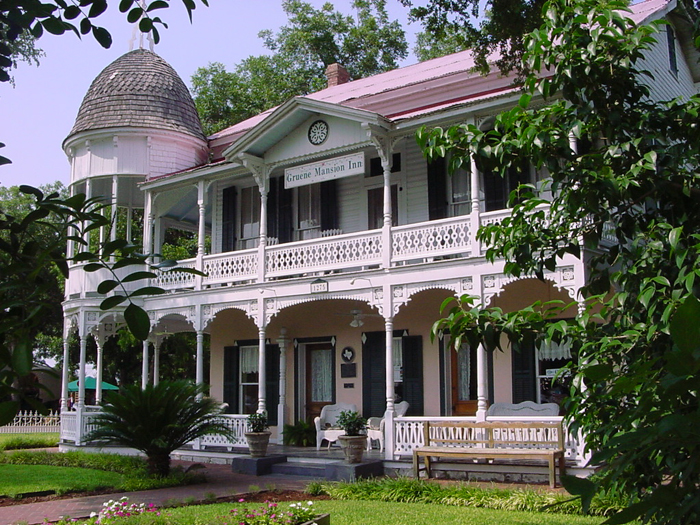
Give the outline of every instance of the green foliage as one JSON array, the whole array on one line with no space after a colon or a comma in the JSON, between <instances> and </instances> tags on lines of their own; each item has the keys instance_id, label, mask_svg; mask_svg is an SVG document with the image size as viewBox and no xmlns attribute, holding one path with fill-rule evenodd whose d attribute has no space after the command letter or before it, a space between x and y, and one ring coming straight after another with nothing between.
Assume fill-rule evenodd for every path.
<instances>
[{"instance_id":1,"label":"green foliage","mask_svg":"<svg viewBox=\"0 0 700 525\"><path fill-rule=\"evenodd\" d=\"M33 465L29 466L23 465L16 465L0 464L0 497L5 496L17 498L30 493L51 491L60 494L98 490L121 486L122 475L116 473L97 470L71 467L60 467Z\"/></svg>"},{"instance_id":2,"label":"green foliage","mask_svg":"<svg viewBox=\"0 0 700 525\"><path fill-rule=\"evenodd\" d=\"M285 445L300 446L310 446L315 445L316 437L316 431L314 425L308 422L300 420L293 425L289 424L285 424L283 433Z\"/></svg>"},{"instance_id":3,"label":"green foliage","mask_svg":"<svg viewBox=\"0 0 700 525\"><path fill-rule=\"evenodd\" d=\"M268 420L266 412L259 413L255 412L257 413L250 414L247 419L248 425L250 432L265 432L268 428Z\"/></svg>"},{"instance_id":4,"label":"green foliage","mask_svg":"<svg viewBox=\"0 0 700 525\"><path fill-rule=\"evenodd\" d=\"M206 385L196 385L186 381L164 382L154 385L150 385L143 389L136 386L125 386L118 394L114 393L108 394L101 414L95 418L96 429L86 436L87 441L104 441L130 447L145 453L148 459L149 473L166 477L170 470L170 453L197 438L211 434L218 434L231 437L231 431L216 418L223 412L220 405L215 399L203 396L206 390Z\"/></svg>"},{"instance_id":5,"label":"green foliage","mask_svg":"<svg viewBox=\"0 0 700 525\"><path fill-rule=\"evenodd\" d=\"M34 434L0 434L0 451L41 448L48 448L58 446L59 437L59 433L38 433Z\"/></svg>"},{"instance_id":6,"label":"green foliage","mask_svg":"<svg viewBox=\"0 0 700 525\"><path fill-rule=\"evenodd\" d=\"M306 488L311 494L325 494L340 500L354 500L432 504L444 506L454 506L514 511L526 511L547 513L582 514L580 502L573 500L568 495L530 489L487 489L464 483L442 485L434 482L399 477L364 480L352 482L318 482ZM597 516L609 516L623 508L627 500L621 498L599 497L594 500L589 512Z\"/></svg>"},{"instance_id":7,"label":"green foliage","mask_svg":"<svg viewBox=\"0 0 700 525\"><path fill-rule=\"evenodd\" d=\"M330 2L317 9L302 0L285 0L282 5L288 17L288 23L275 34L269 29L258 34L272 54L249 57L236 66L232 72L227 72L221 63L213 63L196 71L191 80L194 99L205 133L211 134L280 104L293 96L304 95L326 87L325 68L336 61L347 68L352 78L361 78L396 68L399 61L407 56L407 45L404 32L397 21L389 21L385 0L354 0L352 5L356 12L356 19L336 11Z\"/></svg>"},{"instance_id":8,"label":"green foliage","mask_svg":"<svg viewBox=\"0 0 700 525\"><path fill-rule=\"evenodd\" d=\"M547 204L528 185L511 194L512 215L499 223L480 229L478 239L488 247L487 260L505 259L506 274L544 276L565 255L585 256L588 269L588 308L571 322L561 320L548 326L544 337L570 343L577 362L571 366L573 380L565 408L573 431L582 430L594 465L601 466L600 477L587 483L566 479L565 486L581 496L585 508L597 490L626 492L638 500L608 522L623 523L637 518L650 523L694 523L700 519L700 443L700 407L697 396L700 374L698 275L700 215L700 130L697 125L700 97L658 102L650 98L649 75L638 66L646 50L655 44L656 26L637 26L625 16L625 3L553 0L544 6L543 25L526 39L526 69L550 71L547 78L528 77L518 106L497 116L492 130L483 131L471 125L420 132L419 139L429 157L450 154L452 168L472 155L481 170L492 169L502 174L525 158L549 174L553 199ZM509 317L510 326L492 322L492 331L516 334L520 322L526 333L533 328L531 312ZM457 313L438 327L460 333L465 315ZM531 99L542 96L546 103L531 109ZM572 148L571 136L585 148ZM477 315L489 319L499 312ZM486 338L486 325L478 337Z\"/></svg>"},{"instance_id":9,"label":"green foliage","mask_svg":"<svg viewBox=\"0 0 700 525\"><path fill-rule=\"evenodd\" d=\"M341 428L345 431L345 435L350 436L356 436L361 435L366 428L367 424L367 420L357 411L341 411L341 412L337 420L337 426Z\"/></svg>"}]
</instances>

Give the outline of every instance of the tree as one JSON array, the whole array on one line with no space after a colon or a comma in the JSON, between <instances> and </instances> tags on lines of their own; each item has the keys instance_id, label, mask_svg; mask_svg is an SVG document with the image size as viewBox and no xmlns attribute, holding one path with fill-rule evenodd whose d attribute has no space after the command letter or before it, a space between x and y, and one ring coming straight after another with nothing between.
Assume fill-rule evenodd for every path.
<instances>
[{"instance_id":1,"label":"tree","mask_svg":"<svg viewBox=\"0 0 700 525\"><path fill-rule=\"evenodd\" d=\"M319 10L300 0L287 0L282 4L290 22L276 33L269 30L258 33L273 55L250 56L229 72L219 63L213 63L196 71L191 80L194 99L206 134L211 134L282 103L290 97L308 94L326 86L325 70L327 66L337 62L347 68L352 78L360 78L396 68L399 61L407 56L407 45L404 32L397 21L389 21L385 0L355 0L352 5L357 11L357 20L336 11L331 3L326 3Z\"/></svg>"},{"instance_id":2,"label":"tree","mask_svg":"<svg viewBox=\"0 0 700 525\"><path fill-rule=\"evenodd\" d=\"M222 413L222 407L215 399L203 396L207 385L196 385L183 380L174 382L162 382L155 386L149 385L145 389L135 386L125 387L118 392L107 396L101 412L95 419L96 429L85 436L87 441L102 440L141 451L146 454L150 473L154 475L167 476L170 470L170 453L195 439L211 434L219 434L231 438L231 432L227 426L217 421L217 417Z\"/></svg>"},{"instance_id":3,"label":"tree","mask_svg":"<svg viewBox=\"0 0 700 525\"><path fill-rule=\"evenodd\" d=\"M453 26L448 26L443 29L441 36L427 31L421 32L416 35L416 43L414 47L414 52L419 61L424 61L465 50L467 45L465 36L457 32Z\"/></svg>"},{"instance_id":4,"label":"tree","mask_svg":"<svg viewBox=\"0 0 700 525\"><path fill-rule=\"evenodd\" d=\"M11 68L16 69L20 61L40 66L40 58L44 57L45 53L40 49L36 47L36 39L28 31L24 31L18 38L9 44L10 52ZM10 76L9 81L14 87L14 77ZM0 29L0 34L4 32Z\"/></svg>"},{"instance_id":5,"label":"tree","mask_svg":"<svg viewBox=\"0 0 700 525\"><path fill-rule=\"evenodd\" d=\"M648 87L649 75L638 67L645 51L654 45L655 25L638 27L624 15L626 3L591 0L552 0L544 6L543 25L526 38L526 67L533 71L547 70L547 76L528 75L519 106L496 117L493 131L483 131L472 125L420 132L419 137L428 157L450 155L453 169L473 155L480 169L493 169L503 174L524 157L551 176L552 203L541 200L533 186L522 186L511 195L512 215L498 224L479 229L478 238L488 245L487 259L504 258L506 274L543 276L565 252L581 256L585 246L590 281L583 291L590 308L572 320L545 324L552 305L535 304L521 313L502 314L468 302L454 307L436 327L497 349L501 332L516 345L527 337L569 342L577 362L570 367L573 378L566 406L572 430L582 429L589 449L594 452L592 463L602 467L594 481L567 479L565 485L589 503L594 490L619 490L631 496L631 506L605 523L623 523L636 518L652 523L697 523L700 516L700 443L697 432L700 425L700 309L697 262L700 255L700 132L696 123L700 110L700 96L664 102L652 101ZM542 96L546 105L531 108L531 98ZM577 137L580 148L572 148L571 137Z\"/></svg>"},{"instance_id":6,"label":"tree","mask_svg":"<svg viewBox=\"0 0 700 525\"><path fill-rule=\"evenodd\" d=\"M108 0L82 0L70 3L65 0L24 0L20 2L13 0L0 0L0 82L11 81L10 71L18 56L29 57L35 61L37 57L32 39L38 39L46 32L57 36L71 31L79 37L90 34L105 48L109 48L112 42L111 35L105 28L95 25L94 21L105 12L108 6ZM140 2L136 0L119 0L119 10L126 15L128 23L138 23L140 31L152 33L156 44L160 39L159 26L168 27L159 17L151 15L154 11L170 7L169 0L152 0ZM191 20L193 11L196 7L195 0L182 0ZM6 157L0 156L0 165L11 162ZM208 6L208 0L200 0L203 5ZM5 146L0 142L0 148Z\"/></svg>"}]
</instances>

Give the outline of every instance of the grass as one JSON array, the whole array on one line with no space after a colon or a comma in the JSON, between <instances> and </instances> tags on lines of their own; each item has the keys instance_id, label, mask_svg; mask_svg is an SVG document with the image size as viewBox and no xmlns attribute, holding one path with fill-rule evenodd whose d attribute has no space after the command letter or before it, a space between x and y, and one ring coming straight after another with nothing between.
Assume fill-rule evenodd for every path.
<instances>
[{"instance_id":1,"label":"grass","mask_svg":"<svg viewBox=\"0 0 700 525\"><path fill-rule=\"evenodd\" d=\"M124 476L118 473L98 470L69 467L59 467L39 465L18 465L0 464L0 496L16 497L20 495L34 492L53 491L58 494L77 492L90 491L121 486Z\"/></svg>"},{"instance_id":2,"label":"grass","mask_svg":"<svg viewBox=\"0 0 700 525\"><path fill-rule=\"evenodd\" d=\"M22 433L18 434L0 434L0 451L9 450L29 449L38 448L49 448L58 446L59 437L58 433Z\"/></svg>"},{"instance_id":3,"label":"grass","mask_svg":"<svg viewBox=\"0 0 700 525\"><path fill-rule=\"evenodd\" d=\"M93 454L81 452L54 453L43 451L15 451L0 455L0 469L8 466L23 467L25 474L10 477L9 470L0 470L0 477L5 480L12 479L12 486L19 485L18 480L24 480L25 475L31 475L36 481L30 490L21 490L17 488L0 490L12 495L29 492L55 490L55 480L53 475L42 484L41 477L29 473L39 471L50 472L71 472L67 474L57 474L57 477L66 476L66 485L58 489L65 492L88 490L103 488L118 491L134 491L192 484L204 481L201 474L184 472L180 469L172 469L169 477L150 477L147 472L145 459L133 456L123 456L115 454ZM95 479L95 488L83 488L83 479ZM72 481L75 488L66 488ZM70 471L62 469L75 469Z\"/></svg>"},{"instance_id":4,"label":"grass","mask_svg":"<svg viewBox=\"0 0 700 525\"><path fill-rule=\"evenodd\" d=\"M332 525L384 525L388 523L400 525L423 525L427 523L431 525L490 525L496 523L500 525L599 525L604 519L600 517L596 518L577 516L458 507L419 503L397 503L369 501L330 501L315 501L313 506L319 514L330 512ZM160 516L151 513L133 517L120 519L120 525L189 525L193 524L222 525L232 523L229 511L240 504L225 504L205 505L161 510ZM282 510L287 509L287 504L282 503L278 506ZM250 505L253 510L260 505Z\"/></svg>"}]
</instances>

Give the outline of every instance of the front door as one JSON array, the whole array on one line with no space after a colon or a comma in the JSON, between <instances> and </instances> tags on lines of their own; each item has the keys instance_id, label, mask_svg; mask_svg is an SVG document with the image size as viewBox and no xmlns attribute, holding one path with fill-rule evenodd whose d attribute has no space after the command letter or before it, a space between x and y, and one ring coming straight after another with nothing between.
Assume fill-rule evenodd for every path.
<instances>
[{"instance_id":1,"label":"front door","mask_svg":"<svg viewBox=\"0 0 700 525\"><path fill-rule=\"evenodd\" d=\"M306 343L306 417L307 421L312 421L315 417L319 416L323 406L333 403L334 368L333 357L333 346L330 342Z\"/></svg>"},{"instance_id":2,"label":"front door","mask_svg":"<svg viewBox=\"0 0 700 525\"><path fill-rule=\"evenodd\" d=\"M472 416L476 415L477 407L477 381L476 352L469 347L465 345L458 352L452 349L449 350L451 357L451 385L452 415L457 416Z\"/></svg>"}]
</instances>

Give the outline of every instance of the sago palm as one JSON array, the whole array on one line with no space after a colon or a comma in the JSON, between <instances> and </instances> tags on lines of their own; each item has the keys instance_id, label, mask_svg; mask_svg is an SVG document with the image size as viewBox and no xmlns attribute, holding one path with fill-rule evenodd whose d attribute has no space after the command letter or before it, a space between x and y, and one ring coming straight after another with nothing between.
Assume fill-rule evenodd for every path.
<instances>
[{"instance_id":1,"label":"sago palm","mask_svg":"<svg viewBox=\"0 0 700 525\"><path fill-rule=\"evenodd\" d=\"M216 400L198 395L205 393L206 385L196 385L187 381L164 382L155 386L149 385L143 390L137 386L127 387L107 397L101 414L95 418L96 429L86 436L86 440L96 440L128 447L141 451L146 454L150 473L165 476L170 472L170 453L191 441L206 435L215 434L231 437L231 431L216 418L223 412L220 405Z\"/></svg>"}]
</instances>

